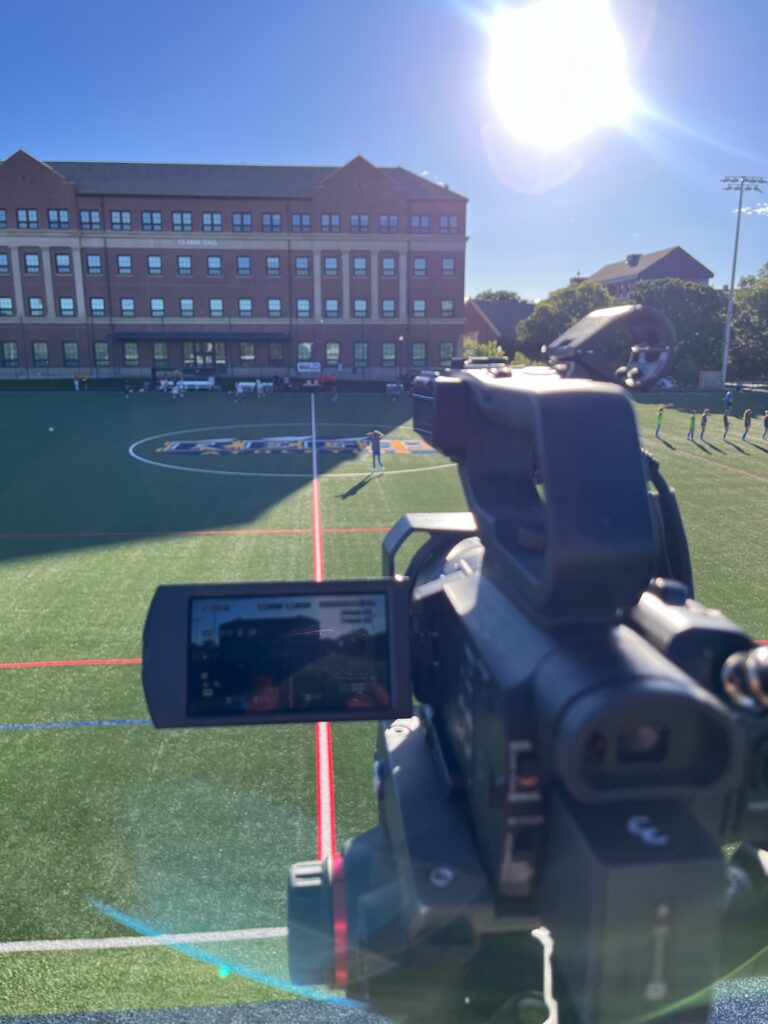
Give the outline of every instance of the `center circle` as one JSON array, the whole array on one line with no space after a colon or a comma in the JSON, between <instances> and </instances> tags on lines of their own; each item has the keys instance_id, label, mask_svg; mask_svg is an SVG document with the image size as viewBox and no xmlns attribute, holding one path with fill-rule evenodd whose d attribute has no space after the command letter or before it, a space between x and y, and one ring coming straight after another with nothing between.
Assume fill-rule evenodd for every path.
<instances>
[{"instance_id":1,"label":"center circle","mask_svg":"<svg viewBox=\"0 0 768 1024\"><path fill-rule=\"evenodd\" d=\"M147 436L132 443L128 449L129 456L142 463L163 469L222 476L290 478L312 479L311 463L304 472L275 472L256 470L212 468L211 461L243 459L259 459L258 464L270 464L275 459L310 460L312 451L311 436L307 430L306 421L283 421L252 424L234 424L191 428ZM402 439L385 437L382 443L382 453L387 460L387 472L396 474L420 472L449 468L451 463L419 439L410 437ZM354 442L364 445L370 424L352 423L317 424L317 456L319 461L370 459L366 446L355 449ZM360 478L369 475L370 467L353 471L332 471L332 477ZM429 464L400 468L390 468L394 460L428 460ZM168 460L173 458L205 461L208 465L179 464ZM397 430L400 425L384 425L383 430ZM354 434L354 428L364 427L364 434ZM291 428L302 428L301 433L291 433Z\"/></svg>"}]
</instances>

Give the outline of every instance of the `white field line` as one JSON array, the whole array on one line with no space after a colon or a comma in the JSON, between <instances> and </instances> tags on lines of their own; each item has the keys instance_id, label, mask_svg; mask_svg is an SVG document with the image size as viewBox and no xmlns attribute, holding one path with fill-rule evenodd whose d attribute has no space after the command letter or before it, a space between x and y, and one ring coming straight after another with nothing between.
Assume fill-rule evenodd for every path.
<instances>
[{"instance_id":1,"label":"white field line","mask_svg":"<svg viewBox=\"0 0 768 1024\"><path fill-rule=\"evenodd\" d=\"M275 927L224 931L165 934L154 936L127 936L90 939L42 940L7 942L0 942L0 954L36 952L60 952L90 950L123 949L162 946L197 945L207 943L219 943L284 938L287 934L287 927Z\"/></svg>"}]
</instances>

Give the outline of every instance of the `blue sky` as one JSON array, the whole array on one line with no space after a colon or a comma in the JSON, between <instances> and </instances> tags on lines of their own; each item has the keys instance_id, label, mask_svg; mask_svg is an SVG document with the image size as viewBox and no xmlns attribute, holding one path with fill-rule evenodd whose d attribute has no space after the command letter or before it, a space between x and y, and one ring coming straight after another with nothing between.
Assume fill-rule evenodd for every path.
<instances>
[{"instance_id":1,"label":"blue sky","mask_svg":"<svg viewBox=\"0 0 768 1024\"><path fill-rule=\"evenodd\" d=\"M714 271L716 286L728 282L735 224L733 195L721 191L720 178L727 174L768 175L768 135L766 131L768 4L756 0L615 0L612 10L625 38L634 88L647 109L623 129L602 130L551 160L514 143L498 124L485 86L490 39L486 26L492 5L484 0L334 0L326 4L304 0L134 0L130 3L6 0L1 9L4 91L1 158L21 147L43 159L340 165L359 153L378 165L399 165L444 182L469 198L467 294L489 287L511 287L530 299L542 298L578 271L586 275L624 255L680 244ZM752 214L744 218L738 272L751 273L768 260L768 215Z\"/></svg>"}]
</instances>

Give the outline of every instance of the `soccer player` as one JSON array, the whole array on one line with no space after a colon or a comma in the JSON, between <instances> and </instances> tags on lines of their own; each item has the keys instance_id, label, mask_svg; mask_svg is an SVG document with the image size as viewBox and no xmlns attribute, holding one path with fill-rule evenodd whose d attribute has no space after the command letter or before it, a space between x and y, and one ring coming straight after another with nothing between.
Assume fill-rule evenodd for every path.
<instances>
[{"instance_id":1,"label":"soccer player","mask_svg":"<svg viewBox=\"0 0 768 1024\"><path fill-rule=\"evenodd\" d=\"M708 419L709 411L706 407L702 414L700 428L700 438L703 442Z\"/></svg>"},{"instance_id":2,"label":"soccer player","mask_svg":"<svg viewBox=\"0 0 768 1024\"><path fill-rule=\"evenodd\" d=\"M727 410L723 412L723 425L724 429L723 438L724 442L726 440L730 425L729 416Z\"/></svg>"},{"instance_id":3,"label":"soccer player","mask_svg":"<svg viewBox=\"0 0 768 1024\"><path fill-rule=\"evenodd\" d=\"M657 413L657 422L655 435L658 439L663 424L664 410L664 406L659 406Z\"/></svg>"},{"instance_id":4,"label":"soccer player","mask_svg":"<svg viewBox=\"0 0 768 1024\"><path fill-rule=\"evenodd\" d=\"M687 436L687 440L691 441L695 441L694 435L696 424L696 420L695 413L691 412L689 419L689 428Z\"/></svg>"},{"instance_id":5,"label":"soccer player","mask_svg":"<svg viewBox=\"0 0 768 1024\"><path fill-rule=\"evenodd\" d=\"M764 432L762 436L765 440L768 436L768 410L764 410L764 418L763 422L764 426Z\"/></svg>"},{"instance_id":6,"label":"soccer player","mask_svg":"<svg viewBox=\"0 0 768 1024\"><path fill-rule=\"evenodd\" d=\"M383 464L381 458L381 440L384 435L377 428L366 434L370 441L372 457L372 472L376 469L377 459L379 467L383 472Z\"/></svg>"},{"instance_id":7,"label":"soccer player","mask_svg":"<svg viewBox=\"0 0 768 1024\"><path fill-rule=\"evenodd\" d=\"M746 441L749 430L751 426L751 422L752 416L751 409L746 409L744 415L744 431L742 435L742 441Z\"/></svg>"}]
</instances>

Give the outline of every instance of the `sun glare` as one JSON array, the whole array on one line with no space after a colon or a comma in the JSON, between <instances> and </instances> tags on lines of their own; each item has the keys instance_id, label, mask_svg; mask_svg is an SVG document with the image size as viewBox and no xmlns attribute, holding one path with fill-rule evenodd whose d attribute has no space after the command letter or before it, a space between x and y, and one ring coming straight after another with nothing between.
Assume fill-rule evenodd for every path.
<instances>
[{"instance_id":1,"label":"sun glare","mask_svg":"<svg viewBox=\"0 0 768 1024\"><path fill-rule=\"evenodd\" d=\"M606 0L538 0L525 6L501 8L492 18L489 29L491 44L488 85L493 106L508 132L519 142L542 149L563 149L601 127L621 125L630 113L633 103L623 41Z\"/></svg>"}]
</instances>

